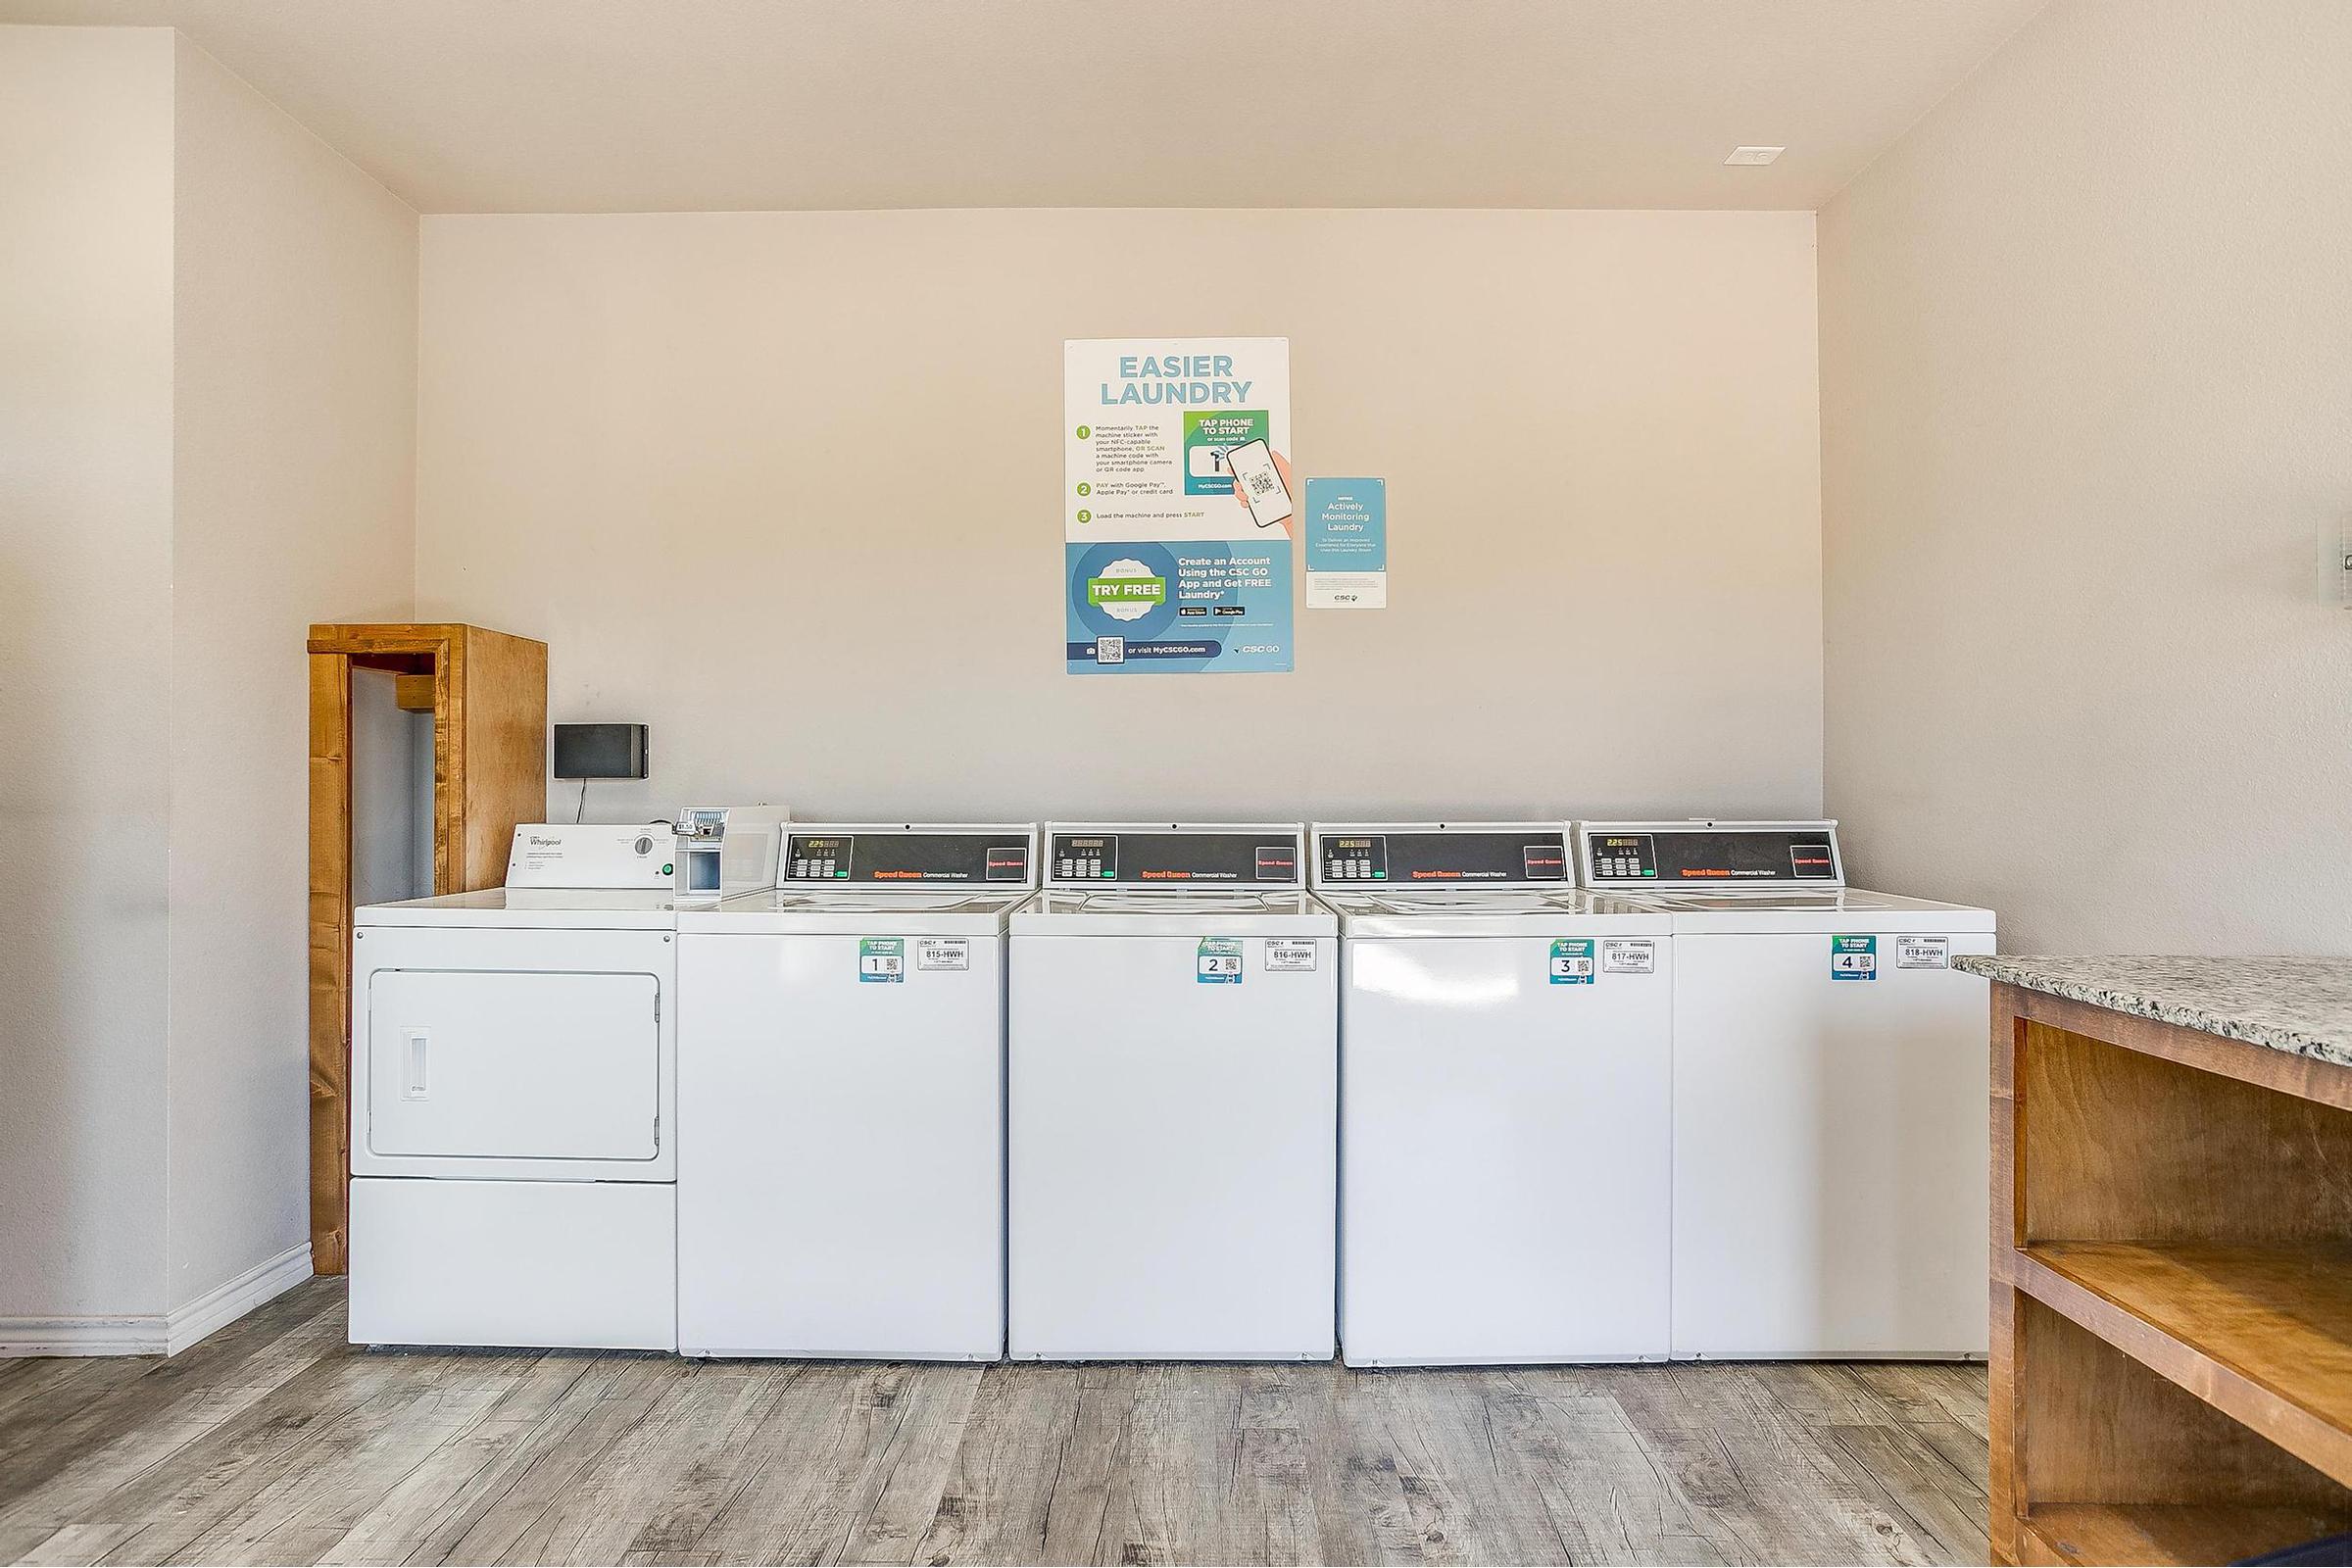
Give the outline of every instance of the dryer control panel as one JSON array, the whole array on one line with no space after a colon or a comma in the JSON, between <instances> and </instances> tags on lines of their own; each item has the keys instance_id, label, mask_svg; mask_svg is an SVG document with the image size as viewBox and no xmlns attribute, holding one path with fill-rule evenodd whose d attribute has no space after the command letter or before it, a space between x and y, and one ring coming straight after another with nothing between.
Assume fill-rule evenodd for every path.
<instances>
[{"instance_id":1,"label":"dryer control panel","mask_svg":"<svg viewBox=\"0 0 2352 1568\"><path fill-rule=\"evenodd\" d=\"M1571 881L1565 824L1428 824L1315 825L1313 834L1315 848L1314 884L1319 889L1381 885L1419 886L1509 886Z\"/></svg>"},{"instance_id":2,"label":"dryer control panel","mask_svg":"<svg viewBox=\"0 0 2352 1568\"><path fill-rule=\"evenodd\" d=\"M778 887L977 885L1012 891L1035 886L1035 829L1023 826L955 825L827 825L794 824L779 866Z\"/></svg>"},{"instance_id":3,"label":"dryer control panel","mask_svg":"<svg viewBox=\"0 0 2352 1568\"><path fill-rule=\"evenodd\" d=\"M1838 887L1845 882L1835 821L1746 822L1699 820L1685 822L1586 822L1578 830L1584 885L1595 889L1655 889L1663 886L1770 887L1794 884Z\"/></svg>"},{"instance_id":4,"label":"dryer control panel","mask_svg":"<svg viewBox=\"0 0 2352 1568\"><path fill-rule=\"evenodd\" d=\"M1149 825L1113 824L1079 826L1053 824L1048 829L1046 875L1048 885L1061 887L1149 886L1170 885L1297 888L1303 884L1300 861L1303 833L1296 825Z\"/></svg>"}]
</instances>

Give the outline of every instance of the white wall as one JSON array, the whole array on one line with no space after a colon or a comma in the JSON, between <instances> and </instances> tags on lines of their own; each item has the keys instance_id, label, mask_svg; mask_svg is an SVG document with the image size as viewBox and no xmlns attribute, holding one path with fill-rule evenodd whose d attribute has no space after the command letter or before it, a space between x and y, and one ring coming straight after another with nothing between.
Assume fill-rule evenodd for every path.
<instances>
[{"instance_id":1,"label":"white wall","mask_svg":"<svg viewBox=\"0 0 2352 1568\"><path fill-rule=\"evenodd\" d=\"M592 818L784 794L798 812L945 815L1816 811L1820 793L1820 563L1813 218L1807 213L971 211L591 217L427 217L422 255L417 572L418 612L547 639L554 718L651 721L653 779L591 794ZM1060 340L1073 336L1213 333L1290 337L1298 471L1390 479L1393 611L1301 613L1296 675L1077 679L1061 673Z\"/></svg>"},{"instance_id":2,"label":"white wall","mask_svg":"<svg viewBox=\"0 0 2352 1568\"><path fill-rule=\"evenodd\" d=\"M416 217L172 30L0 26L0 733L10 737L0 806L13 827L0 851L0 1350L160 1348L176 1310L307 1243L307 623L412 612Z\"/></svg>"},{"instance_id":3,"label":"white wall","mask_svg":"<svg viewBox=\"0 0 2352 1568\"><path fill-rule=\"evenodd\" d=\"M165 1165L166 862L172 506L172 34L167 30L0 26L0 734L8 737L0 785L0 1338L55 1338L57 1327L7 1320L104 1317L162 1311Z\"/></svg>"},{"instance_id":4,"label":"white wall","mask_svg":"<svg viewBox=\"0 0 2352 1568\"><path fill-rule=\"evenodd\" d=\"M1850 824L1849 853L1875 882L1997 905L2010 951L2346 952L2352 939L2352 612L2317 604L2316 529L2352 514L2352 7L2330 0L2215 6L2200 0L2060 0L1822 213L1821 263L1829 808Z\"/></svg>"},{"instance_id":5,"label":"white wall","mask_svg":"<svg viewBox=\"0 0 2352 1568\"><path fill-rule=\"evenodd\" d=\"M184 37L177 45L174 481L171 861L171 1219L167 1305L176 1306L308 1241L307 838L307 627L314 621L407 620L413 602L417 215Z\"/></svg>"}]
</instances>

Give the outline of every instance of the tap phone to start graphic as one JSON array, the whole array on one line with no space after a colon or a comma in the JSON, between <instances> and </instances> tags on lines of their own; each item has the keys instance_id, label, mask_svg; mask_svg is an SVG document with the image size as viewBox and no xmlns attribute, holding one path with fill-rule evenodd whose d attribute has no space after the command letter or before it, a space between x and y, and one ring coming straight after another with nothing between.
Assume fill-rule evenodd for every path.
<instances>
[{"instance_id":1,"label":"tap phone to start graphic","mask_svg":"<svg viewBox=\"0 0 2352 1568\"><path fill-rule=\"evenodd\" d=\"M1242 494L1256 525L1261 528L1274 527L1293 516L1294 507L1266 441L1260 437L1230 449L1225 457L1241 487Z\"/></svg>"}]
</instances>

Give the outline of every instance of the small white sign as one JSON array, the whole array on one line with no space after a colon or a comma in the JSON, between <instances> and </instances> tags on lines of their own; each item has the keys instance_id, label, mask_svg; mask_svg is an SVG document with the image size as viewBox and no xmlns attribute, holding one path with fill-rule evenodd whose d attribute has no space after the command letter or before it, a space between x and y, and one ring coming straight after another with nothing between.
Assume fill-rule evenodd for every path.
<instances>
[{"instance_id":1,"label":"small white sign","mask_svg":"<svg viewBox=\"0 0 2352 1568\"><path fill-rule=\"evenodd\" d=\"M1601 944L1603 971L1608 973L1650 974L1655 972L1655 942L1650 939L1604 939Z\"/></svg>"},{"instance_id":2,"label":"small white sign","mask_svg":"<svg viewBox=\"0 0 2352 1568\"><path fill-rule=\"evenodd\" d=\"M1309 572L1306 579L1306 605L1308 609L1381 610L1387 607L1387 576L1385 572Z\"/></svg>"},{"instance_id":3,"label":"small white sign","mask_svg":"<svg viewBox=\"0 0 2352 1568\"><path fill-rule=\"evenodd\" d=\"M923 971L942 970L964 971L970 968L969 944L968 939L945 939L931 938L916 940L916 968Z\"/></svg>"},{"instance_id":4,"label":"small white sign","mask_svg":"<svg viewBox=\"0 0 2352 1568\"><path fill-rule=\"evenodd\" d=\"M1897 938L1897 969L1948 969L1950 965L1949 948L1950 938L1943 936L1922 936L1904 935Z\"/></svg>"},{"instance_id":5,"label":"small white sign","mask_svg":"<svg viewBox=\"0 0 2352 1568\"><path fill-rule=\"evenodd\" d=\"M1262 950L1262 969L1268 973L1316 971L1318 965L1317 944L1311 940L1280 939L1265 939Z\"/></svg>"}]
</instances>

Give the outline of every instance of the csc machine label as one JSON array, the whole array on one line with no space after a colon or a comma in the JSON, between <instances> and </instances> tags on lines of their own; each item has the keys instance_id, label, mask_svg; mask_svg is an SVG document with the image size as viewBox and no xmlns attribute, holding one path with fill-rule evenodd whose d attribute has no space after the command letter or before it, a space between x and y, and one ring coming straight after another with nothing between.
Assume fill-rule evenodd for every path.
<instances>
[{"instance_id":1,"label":"csc machine label","mask_svg":"<svg viewBox=\"0 0 2352 1568\"><path fill-rule=\"evenodd\" d=\"M969 939L950 938L923 938L916 941L916 966L919 970L932 971L946 970L964 971L970 968Z\"/></svg>"},{"instance_id":2,"label":"csc machine label","mask_svg":"<svg viewBox=\"0 0 2352 1568\"><path fill-rule=\"evenodd\" d=\"M1650 974L1655 973L1655 942L1650 939L1608 939L1601 942L1602 971L1606 973Z\"/></svg>"},{"instance_id":3,"label":"csc machine label","mask_svg":"<svg viewBox=\"0 0 2352 1568\"><path fill-rule=\"evenodd\" d=\"M1266 973L1312 972L1318 968L1317 947L1314 941L1305 939L1265 939L1262 946L1262 967Z\"/></svg>"},{"instance_id":4,"label":"csc machine label","mask_svg":"<svg viewBox=\"0 0 2352 1568\"><path fill-rule=\"evenodd\" d=\"M1898 935L1896 956L1898 969L1948 969L1950 965L1950 938L1943 936Z\"/></svg>"}]
</instances>

